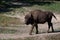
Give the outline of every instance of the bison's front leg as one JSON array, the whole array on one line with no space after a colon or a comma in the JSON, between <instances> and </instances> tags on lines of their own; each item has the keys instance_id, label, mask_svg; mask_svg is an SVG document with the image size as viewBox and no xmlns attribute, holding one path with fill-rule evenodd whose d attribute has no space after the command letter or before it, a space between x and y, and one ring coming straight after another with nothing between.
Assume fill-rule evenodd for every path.
<instances>
[{"instance_id":1,"label":"bison's front leg","mask_svg":"<svg viewBox=\"0 0 60 40\"><path fill-rule=\"evenodd\" d=\"M34 23L32 26L29 34L32 35L32 32L34 28Z\"/></svg>"},{"instance_id":2,"label":"bison's front leg","mask_svg":"<svg viewBox=\"0 0 60 40\"><path fill-rule=\"evenodd\" d=\"M38 26L39 25L35 24L36 30L36 34L38 34Z\"/></svg>"}]
</instances>

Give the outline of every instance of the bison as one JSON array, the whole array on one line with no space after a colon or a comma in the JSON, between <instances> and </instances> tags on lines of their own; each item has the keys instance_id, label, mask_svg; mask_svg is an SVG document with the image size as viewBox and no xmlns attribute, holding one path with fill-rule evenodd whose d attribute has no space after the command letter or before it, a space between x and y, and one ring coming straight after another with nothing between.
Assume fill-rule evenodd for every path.
<instances>
[{"instance_id":1,"label":"bison","mask_svg":"<svg viewBox=\"0 0 60 40\"><path fill-rule=\"evenodd\" d=\"M25 24L27 25L31 24L32 26L32 27L29 34L31 35L34 27L36 28L36 34L38 34L38 24L43 24L47 22L48 24L48 33L51 26L52 32L54 32L53 25L51 21L53 16L56 20L57 18L56 17L52 12L48 11L36 10L32 10L34 11L30 11L28 15L27 13L25 16Z\"/></svg>"}]
</instances>

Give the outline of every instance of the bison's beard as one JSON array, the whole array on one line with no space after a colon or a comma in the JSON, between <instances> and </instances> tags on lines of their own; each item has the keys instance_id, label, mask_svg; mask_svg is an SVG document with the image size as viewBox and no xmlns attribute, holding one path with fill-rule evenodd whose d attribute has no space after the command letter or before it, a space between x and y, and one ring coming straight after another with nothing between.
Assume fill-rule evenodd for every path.
<instances>
[{"instance_id":1,"label":"bison's beard","mask_svg":"<svg viewBox=\"0 0 60 40\"><path fill-rule=\"evenodd\" d=\"M26 25L29 25L29 22L25 22Z\"/></svg>"},{"instance_id":2,"label":"bison's beard","mask_svg":"<svg viewBox=\"0 0 60 40\"><path fill-rule=\"evenodd\" d=\"M24 24L28 25L30 24L26 23Z\"/></svg>"},{"instance_id":3,"label":"bison's beard","mask_svg":"<svg viewBox=\"0 0 60 40\"><path fill-rule=\"evenodd\" d=\"M34 23L33 19L29 18L30 19L25 19L25 23L26 25L33 24Z\"/></svg>"}]
</instances>

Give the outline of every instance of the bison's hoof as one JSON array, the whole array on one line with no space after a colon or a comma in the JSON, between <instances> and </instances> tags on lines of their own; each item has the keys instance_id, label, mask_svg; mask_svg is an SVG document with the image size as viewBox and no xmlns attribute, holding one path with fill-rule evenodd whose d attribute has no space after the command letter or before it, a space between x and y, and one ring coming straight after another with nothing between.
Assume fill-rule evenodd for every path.
<instances>
[{"instance_id":1,"label":"bison's hoof","mask_svg":"<svg viewBox=\"0 0 60 40\"><path fill-rule=\"evenodd\" d=\"M33 35L31 33L28 35Z\"/></svg>"},{"instance_id":2,"label":"bison's hoof","mask_svg":"<svg viewBox=\"0 0 60 40\"><path fill-rule=\"evenodd\" d=\"M48 30L47 33L50 33Z\"/></svg>"},{"instance_id":3,"label":"bison's hoof","mask_svg":"<svg viewBox=\"0 0 60 40\"><path fill-rule=\"evenodd\" d=\"M35 33L38 34L40 33Z\"/></svg>"},{"instance_id":4,"label":"bison's hoof","mask_svg":"<svg viewBox=\"0 0 60 40\"><path fill-rule=\"evenodd\" d=\"M54 31L55 30L51 31L54 32Z\"/></svg>"}]
</instances>

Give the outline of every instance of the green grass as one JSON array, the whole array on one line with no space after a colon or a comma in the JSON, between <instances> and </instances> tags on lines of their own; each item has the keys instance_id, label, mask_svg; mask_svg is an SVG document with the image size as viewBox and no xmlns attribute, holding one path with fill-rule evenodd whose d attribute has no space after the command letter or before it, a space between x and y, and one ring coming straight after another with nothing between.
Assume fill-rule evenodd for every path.
<instances>
[{"instance_id":1,"label":"green grass","mask_svg":"<svg viewBox=\"0 0 60 40\"><path fill-rule=\"evenodd\" d=\"M20 15L25 13L29 11L30 10L38 9L41 10L46 10L54 12L60 12L60 2L57 2L49 4L39 5L35 4L31 6L26 6L18 8L10 8L13 9L13 10L9 12L5 12L5 14L7 14L11 15L12 13L12 15L19 14L20 14Z\"/></svg>"},{"instance_id":2,"label":"green grass","mask_svg":"<svg viewBox=\"0 0 60 40\"><path fill-rule=\"evenodd\" d=\"M46 5L40 7L47 10L55 11L56 12L60 12L60 2L56 3L54 3L50 5Z\"/></svg>"},{"instance_id":3,"label":"green grass","mask_svg":"<svg viewBox=\"0 0 60 40\"><path fill-rule=\"evenodd\" d=\"M55 2L57 3L53 3L48 5L49 4L41 5L34 5L30 7L27 8L33 9L37 9L46 10L54 12L60 12L60 2Z\"/></svg>"},{"instance_id":4,"label":"green grass","mask_svg":"<svg viewBox=\"0 0 60 40\"><path fill-rule=\"evenodd\" d=\"M46 10L54 12L60 12L60 2L56 2L51 4L47 5L49 4L41 5L36 5L38 4L34 5L25 7L16 8L14 11L16 12L17 11L21 13L28 12L29 10L33 10L37 9L42 10ZM18 13L17 12L17 14L18 14Z\"/></svg>"},{"instance_id":5,"label":"green grass","mask_svg":"<svg viewBox=\"0 0 60 40\"><path fill-rule=\"evenodd\" d=\"M60 12L60 2L56 2L51 4L47 5L49 4L41 5L36 5L38 4L34 5L25 7L22 7L14 9L15 13L18 11L17 15L19 12L20 14L26 12L30 11L28 10L33 10L37 9L42 10L46 10L54 12Z\"/></svg>"}]
</instances>

